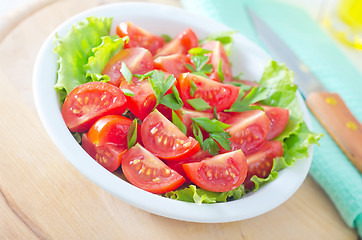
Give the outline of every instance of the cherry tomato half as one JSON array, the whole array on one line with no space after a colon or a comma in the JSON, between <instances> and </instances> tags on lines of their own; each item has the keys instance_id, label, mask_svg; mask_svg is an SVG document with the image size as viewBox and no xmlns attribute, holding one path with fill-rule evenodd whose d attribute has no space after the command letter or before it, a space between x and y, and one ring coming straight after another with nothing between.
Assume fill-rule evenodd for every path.
<instances>
[{"instance_id":1,"label":"cherry tomato half","mask_svg":"<svg viewBox=\"0 0 362 240\"><path fill-rule=\"evenodd\" d=\"M171 122L157 110L155 110L146 117L141 126L141 134L144 147L158 157L169 160L176 160L180 159L185 158L194 154L200 150L200 146L198 142L192 137L188 137Z\"/></svg>"},{"instance_id":2,"label":"cherry tomato half","mask_svg":"<svg viewBox=\"0 0 362 240\"><path fill-rule=\"evenodd\" d=\"M218 41L210 41L200 46L204 49L210 50L211 51L210 58L210 62L213 66L213 70L209 77L209 78L219 82L221 82L218 71L219 65L220 63L221 65L221 71L224 77L223 81L227 82L231 80L233 76L232 75L232 71L230 62L222 44Z\"/></svg>"},{"instance_id":3,"label":"cherry tomato half","mask_svg":"<svg viewBox=\"0 0 362 240\"><path fill-rule=\"evenodd\" d=\"M82 136L82 146L85 151L96 161L106 169L111 172L113 172L118 169L121 164L122 157L125 153L127 151L127 147L119 146L112 144L97 145L91 141L86 133L85 132Z\"/></svg>"},{"instance_id":4,"label":"cherry tomato half","mask_svg":"<svg viewBox=\"0 0 362 240\"><path fill-rule=\"evenodd\" d=\"M121 37L129 36L129 42L125 44L125 48L142 47L148 49L152 54L153 55L156 53L159 48L163 47L165 40L160 36L155 35L140 27L130 22L121 22L117 27L117 34Z\"/></svg>"},{"instance_id":5,"label":"cherry tomato half","mask_svg":"<svg viewBox=\"0 0 362 240\"><path fill-rule=\"evenodd\" d=\"M270 122L268 118L264 112L260 110L254 110L250 111L247 111L236 114L224 122L232 126L225 130L230 133L231 137L229 140L231 141L231 150L233 151L238 149L242 150L244 154L248 154L254 151L263 144L266 140L269 133L270 127Z\"/></svg>"},{"instance_id":6,"label":"cherry tomato half","mask_svg":"<svg viewBox=\"0 0 362 240\"><path fill-rule=\"evenodd\" d=\"M122 62L126 65L132 74L144 74L154 69L153 57L151 53L147 49L139 47L134 48L130 48L122 50L111 58L106 65L103 70L102 74L110 76L110 83L118 87L119 87L121 82L126 80L121 72Z\"/></svg>"},{"instance_id":7,"label":"cherry tomato half","mask_svg":"<svg viewBox=\"0 0 362 240\"><path fill-rule=\"evenodd\" d=\"M191 29L192 28L187 28L176 36L175 38L168 43L166 43L164 47L160 49L159 50L156 55L157 56L162 56L169 55L177 53L187 54L190 49L198 46L198 39L196 35Z\"/></svg>"},{"instance_id":8,"label":"cherry tomato half","mask_svg":"<svg viewBox=\"0 0 362 240\"><path fill-rule=\"evenodd\" d=\"M102 82L90 82L81 85L72 90L66 98L62 107L62 115L65 122L69 129L74 132L86 132L92 125L96 121L103 116L111 114L121 114L127 109L126 99L121 89L110 84Z\"/></svg>"},{"instance_id":9,"label":"cherry tomato half","mask_svg":"<svg viewBox=\"0 0 362 240\"><path fill-rule=\"evenodd\" d=\"M168 192L176 189L186 181L182 176L172 169L166 165L163 161L159 159L150 152L137 143L136 145L129 149L123 157L122 162L122 169L125 176L129 182L138 187L142 189L150 192L159 194Z\"/></svg>"},{"instance_id":10,"label":"cherry tomato half","mask_svg":"<svg viewBox=\"0 0 362 240\"><path fill-rule=\"evenodd\" d=\"M175 78L178 78L181 73L189 72L190 71L186 68L186 64L190 63L189 59L185 54L177 53L178 54L174 54L165 56L161 56L157 57L154 61L155 68L169 73L174 75Z\"/></svg>"},{"instance_id":11,"label":"cherry tomato half","mask_svg":"<svg viewBox=\"0 0 362 240\"><path fill-rule=\"evenodd\" d=\"M127 148L127 136L129 128L132 123L132 120L123 116L117 115L108 115L101 118L94 123L88 132L88 137L92 143L99 145L103 145L109 143L110 143Z\"/></svg>"},{"instance_id":12,"label":"cherry tomato half","mask_svg":"<svg viewBox=\"0 0 362 240\"><path fill-rule=\"evenodd\" d=\"M221 192L230 191L236 188L242 184L247 174L247 169L248 169L245 156L241 150L231 152L218 155L211 158L208 158L199 162L187 163L182 165L185 172L187 176L194 184L203 189L215 192Z\"/></svg>"},{"instance_id":13,"label":"cherry tomato half","mask_svg":"<svg viewBox=\"0 0 362 240\"><path fill-rule=\"evenodd\" d=\"M266 178L270 174L273 164L273 160L274 158L283 156L283 150L282 143L278 141L267 141L255 152L251 154L246 156L248 167L248 172L244 184L245 189L250 189L254 187L254 182L250 180L252 176L256 175L257 177L262 178Z\"/></svg>"},{"instance_id":14,"label":"cherry tomato half","mask_svg":"<svg viewBox=\"0 0 362 240\"><path fill-rule=\"evenodd\" d=\"M269 119L271 123L269 134L266 140L270 140L278 136L284 129L287 124L289 117L289 110L284 108L268 106L262 105L264 111Z\"/></svg>"},{"instance_id":15,"label":"cherry tomato half","mask_svg":"<svg viewBox=\"0 0 362 240\"><path fill-rule=\"evenodd\" d=\"M194 98L201 98L207 102L211 107L210 111L211 113L214 105L217 111L222 111L230 107L236 100L238 96L239 92L239 88L233 85L220 83L204 77L197 75L189 73L181 73L179 79L180 97L184 102L186 106L191 107L186 101L186 100ZM191 96L190 91L190 82L193 81L196 86L196 90L193 96Z\"/></svg>"}]
</instances>

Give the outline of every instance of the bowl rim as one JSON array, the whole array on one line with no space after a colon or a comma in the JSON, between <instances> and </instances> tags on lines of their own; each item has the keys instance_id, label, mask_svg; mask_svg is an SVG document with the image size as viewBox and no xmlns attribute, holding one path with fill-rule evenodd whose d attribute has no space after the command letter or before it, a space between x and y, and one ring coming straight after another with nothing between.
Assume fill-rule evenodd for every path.
<instances>
[{"instance_id":1,"label":"bowl rim","mask_svg":"<svg viewBox=\"0 0 362 240\"><path fill-rule=\"evenodd\" d=\"M276 208L290 198L297 190L303 182L310 168L313 152L313 147L309 147L309 158L297 160L294 166L285 171L281 171L278 178L258 191L249 194L241 199L223 203L207 204L199 205L167 198L140 189L110 173L93 160L82 148L73 137L63 121L54 89L54 83L44 82L44 72L43 63L55 58L53 39L56 33L67 31L72 24L83 20L90 15L98 15L106 10L112 9L125 8L129 11L141 8L141 13L151 9L160 14L166 9L169 15L181 15L189 17L193 22L202 21L219 29L232 30L232 29L211 19L196 15L178 7L153 3L137 2L123 2L104 5L86 10L66 20L51 32L42 45L35 62L33 74L33 90L35 103L38 114L45 129L52 140L65 157L81 173L97 185L123 201L145 211L169 218L192 222L211 223L231 222L255 217ZM270 58L268 54L241 34L237 34L237 38L252 47L264 58ZM277 183L291 176L298 177L297 181L288 182L289 187L288 191L281 191ZM311 130L311 121L305 104L299 92L298 97L307 125ZM269 202L264 200L267 195L264 190L267 186L271 192L279 190L278 200ZM54 108L54 101L58 104L58 109ZM253 209L245 206L259 206ZM56 79L56 72L53 72L54 80ZM52 88L55 93L50 93Z\"/></svg>"}]
</instances>

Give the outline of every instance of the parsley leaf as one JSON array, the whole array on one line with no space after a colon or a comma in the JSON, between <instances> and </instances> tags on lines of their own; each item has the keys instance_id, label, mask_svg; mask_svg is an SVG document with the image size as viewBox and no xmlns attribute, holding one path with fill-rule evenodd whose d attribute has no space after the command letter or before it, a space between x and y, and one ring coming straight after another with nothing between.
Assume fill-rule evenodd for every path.
<instances>
[{"instance_id":1,"label":"parsley leaf","mask_svg":"<svg viewBox=\"0 0 362 240\"><path fill-rule=\"evenodd\" d=\"M174 76L170 75L165 79L164 73L162 71L154 70L149 75L149 81L154 92L156 99L156 104L155 108L161 102L162 98L166 93L173 85L176 80ZM164 103L169 101L171 97L167 97L165 101L164 99L163 101L163 105Z\"/></svg>"},{"instance_id":2,"label":"parsley leaf","mask_svg":"<svg viewBox=\"0 0 362 240\"><path fill-rule=\"evenodd\" d=\"M221 59L220 59L217 70L217 72L220 82L223 83L224 81L224 75L222 69L222 63Z\"/></svg>"},{"instance_id":3,"label":"parsley leaf","mask_svg":"<svg viewBox=\"0 0 362 240\"><path fill-rule=\"evenodd\" d=\"M134 119L132 123L129 128L127 135L127 146L129 150L132 146L134 146L137 140L137 128L138 122L137 124L137 119Z\"/></svg>"},{"instance_id":4,"label":"parsley leaf","mask_svg":"<svg viewBox=\"0 0 362 240\"><path fill-rule=\"evenodd\" d=\"M227 139L231 137L230 133L229 133L224 130L231 126L221 122L215 119L211 120L207 118L203 117L198 117L196 118L191 118L192 122L193 131L195 138L203 149L205 151L209 150L210 155L216 155L219 153L220 149L217 143L227 150L231 150L230 141L231 140ZM201 128L205 130L205 131L209 133L209 137L203 141L203 136Z\"/></svg>"},{"instance_id":5,"label":"parsley leaf","mask_svg":"<svg viewBox=\"0 0 362 240\"><path fill-rule=\"evenodd\" d=\"M120 71L125 79L128 83L129 84L131 83L132 79L133 76L131 72L124 62L123 61L121 67Z\"/></svg>"},{"instance_id":6,"label":"parsley leaf","mask_svg":"<svg viewBox=\"0 0 362 240\"><path fill-rule=\"evenodd\" d=\"M191 80L190 81L190 96L193 97L194 97L195 91L196 93L197 88L196 84Z\"/></svg>"},{"instance_id":7,"label":"parsley leaf","mask_svg":"<svg viewBox=\"0 0 362 240\"><path fill-rule=\"evenodd\" d=\"M211 107L206 101L201 98L192 98L194 99L190 99L186 100L188 104L192 106L195 110L200 111L204 111L210 109L211 109Z\"/></svg>"},{"instance_id":8,"label":"parsley leaf","mask_svg":"<svg viewBox=\"0 0 362 240\"><path fill-rule=\"evenodd\" d=\"M183 122L180 119L176 113L172 110L172 120L173 124L179 128L186 136L187 133L187 129Z\"/></svg>"},{"instance_id":9,"label":"parsley leaf","mask_svg":"<svg viewBox=\"0 0 362 240\"><path fill-rule=\"evenodd\" d=\"M238 98L229 109L226 109L225 112L240 112L257 109L263 109L259 106L250 106L253 104L265 99L269 96L270 90L266 88L260 87L253 87L251 91L243 98L244 91L243 93L241 90Z\"/></svg>"},{"instance_id":10,"label":"parsley leaf","mask_svg":"<svg viewBox=\"0 0 362 240\"><path fill-rule=\"evenodd\" d=\"M133 97L134 96L136 95L130 90L125 88L120 89L123 91L124 95Z\"/></svg>"},{"instance_id":11,"label":"parsley leaf","mask_svg":"<svg viewBox=\"0 0 362 240\"><path fill-rule=\"evenodd\" d=\"M160 104L162 104L172 109L173 110L178 110L182 108L183 106L183 102L180 97L179 93L176 87L173 84L172 89L172 94L168 94L162 97L160 101Z\"/></svg>"},{"instance_id":12,"label":"parsley leaf","mask_svg":"<svg viewBox=\"0 0 362 240\"><path fill-rule=\"evenodd\" d=\"M208 63L210 60L209 56L205 55L206 54L210 52L212 52L208 50L200 48L202 47L196 47L198 48L193 48L188 51L191 55L191 60L194 65L193 67L191 64L186 64L186 67L191 73L205 77L207 77L206 73L207 74L210 74L213 70L213 65Z\"/></svg>"}]
</instances>

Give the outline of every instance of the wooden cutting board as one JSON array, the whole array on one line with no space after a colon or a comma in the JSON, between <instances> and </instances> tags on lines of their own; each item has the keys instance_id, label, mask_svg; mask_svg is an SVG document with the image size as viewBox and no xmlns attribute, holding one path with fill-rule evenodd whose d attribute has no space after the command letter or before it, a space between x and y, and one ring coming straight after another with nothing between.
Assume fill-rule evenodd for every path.
<instances>
[{"instance_id":1,"label":"wooden cutting board","mask_svg":"<svg viewBox=\"0 0 362 240\"><path fill-rule=\"evenodd\" d=\"M219 224L206 224L185 222L162 217L143 211L123 202L97 186L78 172L63 156L48 137L39 120L34 106L31 89L32 71L37 52L48 34L59 24L67 18L83 10L99 5L117 1L75 0L39 0L10 14L0 21L0 122L1 130L0 151L0 239L265 239L357 239L357 233L346 226L332 203L320 187L319 187L309 175L299 190L287 201L277 208L261 216L242 221ZM153 0L152 2L181 6L177 0Z\"/></svg>"}]
</instances>

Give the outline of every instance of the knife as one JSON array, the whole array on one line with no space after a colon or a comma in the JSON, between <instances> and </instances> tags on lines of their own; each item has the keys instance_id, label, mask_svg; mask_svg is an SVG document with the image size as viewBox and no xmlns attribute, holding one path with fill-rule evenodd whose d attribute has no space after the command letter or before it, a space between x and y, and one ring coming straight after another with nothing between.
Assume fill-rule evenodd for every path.
<instances>
[{"instance_id":1,"label":"knife","mask_svg":"<svg viewBox=\"0 0 362 240\"><path fill-rule=\"evenodd\" d=\"M312 112L357 169L362 174L362 125L353 115L338 93L332 93L327 91L320 82L308 68L276 34L258 15L248 8L247 11L258 35L267 48L277 61L284 62L288 68L294 72L295 82L305 99L307 105Z\"/></svg>"}]
</instances>

